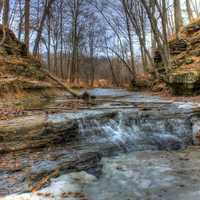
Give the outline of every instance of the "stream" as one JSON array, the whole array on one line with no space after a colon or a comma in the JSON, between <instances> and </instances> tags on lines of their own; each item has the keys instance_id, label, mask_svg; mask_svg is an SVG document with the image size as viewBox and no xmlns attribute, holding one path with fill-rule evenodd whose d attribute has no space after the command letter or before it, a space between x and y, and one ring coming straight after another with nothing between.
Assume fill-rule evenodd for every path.
<instances>
[{"instance_id":1,"label":"stream","mask_svg":"<svg viewBox=\"0 0 200 200\"><path fill-rule=\"evenodd\" d=\"M36 112L31 115L0 122L0 200L200 200L200 150L199 146L200 142L200 103L182 102L163 99L157 96L152 96L136 92L129 92L117 89L94 89L88 91L97 97L94 104L70 109L66 107L69 101L68 96L59 97L49 102L46 108L55 108L49 112ZM56 112L57 107L62 108Z\"/></svg>"}]
</instances>

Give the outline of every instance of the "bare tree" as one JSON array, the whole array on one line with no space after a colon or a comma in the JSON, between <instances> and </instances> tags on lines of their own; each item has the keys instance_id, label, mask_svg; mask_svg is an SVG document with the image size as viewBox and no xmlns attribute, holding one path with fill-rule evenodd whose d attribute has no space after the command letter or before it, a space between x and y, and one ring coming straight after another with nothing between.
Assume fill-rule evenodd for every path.
<instances>
[{"instance_id":1,"label":"bare tree","mask_svg":"<svg viewBox=\"0 0 200 200\"><path fill-rule=\"evenodd\" d=\"M3 6L3 1L0 1L0 14L1 14Z\"/></svg>"},{"instance_id":2,"label":"bare tree","mask_svg":"<svg viewBox=\"0 0 200 200\"><path fill-rule=\"evenodd\" d=\"M0 0L0 10L5 34L2 40L2 45L6 37L6 32L8 27L18 34L18 39L23 40L27 47L33 55L42 58L46 61L49 71L64 79L71 80L72 84L83 80L92 86L96 79L106 78L115 85L119 85L123 82L131 79L136 80L140 72L147 73L155 66L155 71L162 71L164 76L171 68L169 46L168 40L171 35L176 34L177 37L183 22L180 0L75 0L22 0L10 1L9 7L9 0ZM199 15L200 5L198 0L186 0L187 12L190 22ZM159 59L162 59L163 64L159 66L154 63L154 52L159 53Z\"/></svg>"},{"instance_id":3,"label":"bare tree","mask_svg":"<svg viewBox=\"0 0 200 200\"><path fill-rule=\"evenodd\" d=\"M190 22L193 20L193 12L191 6L190 0L186 0L186 5L188 17Z\"/></svg>"},{"instance_id":4,"label":"bare tree","mask_svg":"<svg viewBox=\"0 0 200 200\"><path fill-rule=\"evenodd\" d=\"M9 2L10 4L9 0L3 0L3 26L6 28L10 27L9 26Z\"/></svg>"},{"instance_id":5,"label":"bare tree","mask_svg":"<svg viewBox=\"0 0 200 200\"><path fill-rule=\"evenodd\" d=\"M63 62L63 8L64 10L63 5L63 0L61 0L60 3L60 67L61 77L64 78Z\"/></svg>"},{"instance_id":6,"label":"bare tree","mask_svg":"<svg viewBox=\"0 0 200 200\"><path fill-rule=\"evenodd\" d=\"M146 11L150 24L151 24L151 28L159 50L160 51L164 66L165 71L168 71L170 66L170 60L169 49L167 40L166 25L167 25L166 20L166 12L167 14L166 8L167 10L166 1L164 0L162 0L162 5L160 6L159 2L156 0L152 0L155 1L155 4L161 19L161 24L162 30L160 30L160 26L157 19L155 15L155 13L153 13L151 7L146 1L147 0L140 0Z\"/></svg>"},{"instance_id":7,"label":"bare tree","mask_svg":"<svg viewBox=\"0 0 200 200\"><path fill-rule=\"evenodd\" d=\"M10 4L9 0L3 0L3 20L2 18L3 24L3 36L1 42L0 41L0 46L3 45L6 39L7 35L7 30L9 27L9 13L10 7L9 3Z\"/></svg>"},{"instance_id":8,"label":"bare tree","mask_svg":"<svg viewBox=\"0 0 200 200\"><path fill-rule=\"evenodd\" d=\"M147 65L146 56L147 56L151 64L152 65L153 65L153 61L149 51L146 45L146 41L145 28L144 29L145 23L144 8L140 5L142 5L139 1L135 1L131 0L131 1L122 0L123 5L124 9L127 14L129 18L131 23L135 30L135 32L139 40L140 44L142 57L144 66Z\"/></svg>"},{"instance_id":9,"label":"bare tree","mask_svg":"<svg viewBox=\"0 0 200 200\"><path fill-rule=\"evenodd\" d=\"M126 28L127 28L128 38L130 52L131 58L131 67L133 71L134 76L133 79L137 78L135 77L136 75L135 69L136 68L135 65L134 51L133 48L132 33L131 28L132 28L131 25L130 20L128 16L127 12L125 12Z\"/></svg>"},{"instance_id":10,"label":"bare tree","mask_svg":"<svg viewBox=\"0 0 200 200\"><path fill-rule=\"evenodd\" d=\"M174 17L175 23L176 37L179 38L179 35L180 29L183 25L183 21L182 17L181 10L180 0L174 0Z\"/></svg>"},{"instance_id":11,"label":"bare tree","mask_svg":"<svg viewBox=\"0 0 200 200\"><path fill-rule=\"evenodd\" d=\"M22 7L22 0L18 0L18 6L19 6L18 10L19 16L18 31L18 40L21 40L22 33L22 29L24 16L24 11Z\"/></svg>"},{"instance_id":12,"label":"bare tree","mask_svg":"<svg viewBox=\"0 0 200 200\"><path fill-rule=\"evenodd\" d=\"M46 0L45 5L42 16L40 21L39 28L38 27L36 38L34 43L33 54L35 56L37 55L39 46L39 42L40 42L44 26L46 18L48 14L51 7L55 0Z\"/></svg>"},{"instance_id":13,"label":"bare tree","mask_svg":"<svg viewBox=\"0 0 200 200\"><path fill-rule=\"evenodd\" d=\"M29 51L29 42L30 26L30 0L25 0L25 6L24 10L25 14L25 21L24 25L25 23L25 29L24 27L25 31L24 42L26 46L27 50L27 54Z\"/></svg>"},{"instance_id":14,"label":"bare tree","mask_svg":"<svg viewBox=\"0 0 200 200\"><path fill-rule=\"evenodd\" d=\"M199 17L200 15L200 4L199 0L194 0L192 1L191 2L192 6L194 10L196 17Z\"/></svg>"}]
</instances>

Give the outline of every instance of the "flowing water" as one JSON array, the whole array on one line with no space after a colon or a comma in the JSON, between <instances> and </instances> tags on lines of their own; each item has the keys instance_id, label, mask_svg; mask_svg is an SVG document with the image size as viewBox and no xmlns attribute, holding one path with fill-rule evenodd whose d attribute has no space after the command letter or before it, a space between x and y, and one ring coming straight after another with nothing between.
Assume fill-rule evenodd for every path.
<instances>
[{"instance_id":1,"label":"flowing water","mask_svg":"<svg viewBox=\"0 0 200 200\"><path fill-rule=\"evenodd\" d=\"M200 105L193 103L167 101L155 96L149 96L139 93L132 93L121 90L113 90L97 89L90 92L98 97L97 101L102 102L90 108L53 114L49 114L46 123L51 125L45 133L46 136L52 132L59 135L59 138L54 145L50 146L4 154L1 158L0 171L0 200L6 200L101 200L200 200L200 150L198 146L191 146L198 143L198 135L200 128L200 121L198 111ZM60 173L56 176L52 176L45 184L34 193L30 193L31 187L40 180L53 172L59 168ZM12 164L17 162L21 166L14 170ZM60 103L65 102L65 98L57 99ZM11 167L4 167L7 165Z\"/></svg>"}]
</instances>

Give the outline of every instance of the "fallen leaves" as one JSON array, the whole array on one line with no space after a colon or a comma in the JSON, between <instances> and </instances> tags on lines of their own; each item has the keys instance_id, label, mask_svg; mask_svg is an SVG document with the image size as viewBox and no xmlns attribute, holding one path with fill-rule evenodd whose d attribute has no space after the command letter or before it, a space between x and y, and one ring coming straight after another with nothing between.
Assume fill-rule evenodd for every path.
<instances>
[{"instance_id":1,"label":"fallen leaves","mask_svg":"<svg viewBox=\"0 0 200 200\"><path fill-rule=\"evenodd\" d=\"M24 113L23 109L19 108L3 108L1 109L0 110L0 120L5 120L16 117L23 116L25 115L25 111Z\"/></svg>"},{"instance_id":2,"label":"fallen leaves","mask_svg":"<svg viewBox=\"0 0 200 200\"><path fill-rule=\"evenodd\" d=\"M61 197L64 198L79 198L81 200L86 200L88 199L84 196L86 195L80 192L65 192L63 193L62 193Z\"/></svg>"}]
</instances>

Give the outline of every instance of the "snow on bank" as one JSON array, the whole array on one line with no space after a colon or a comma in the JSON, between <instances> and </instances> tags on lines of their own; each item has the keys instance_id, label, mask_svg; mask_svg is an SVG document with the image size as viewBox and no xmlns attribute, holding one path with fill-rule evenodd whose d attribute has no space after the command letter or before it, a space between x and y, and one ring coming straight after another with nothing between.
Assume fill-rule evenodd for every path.
<instances>
[{"instance_id":1,"label":"snow on bank","mask_svg":"<svg viewBox=\"0 0 200 200\"><path fill-rule=\"evenodd\" d=\"M85 200L87 199L82 191L82 187L86 184L88 184L96 180L95 176L90 175L85 172L81 172L77 173L72 173L67 175L63 175L57 178L51 180L51 184L47 187L39 191L34 193L16 194L15 194L1 198L0 199L1 200L66 200L64 199L71 200Z\"/></svg>"}]
</instances>

